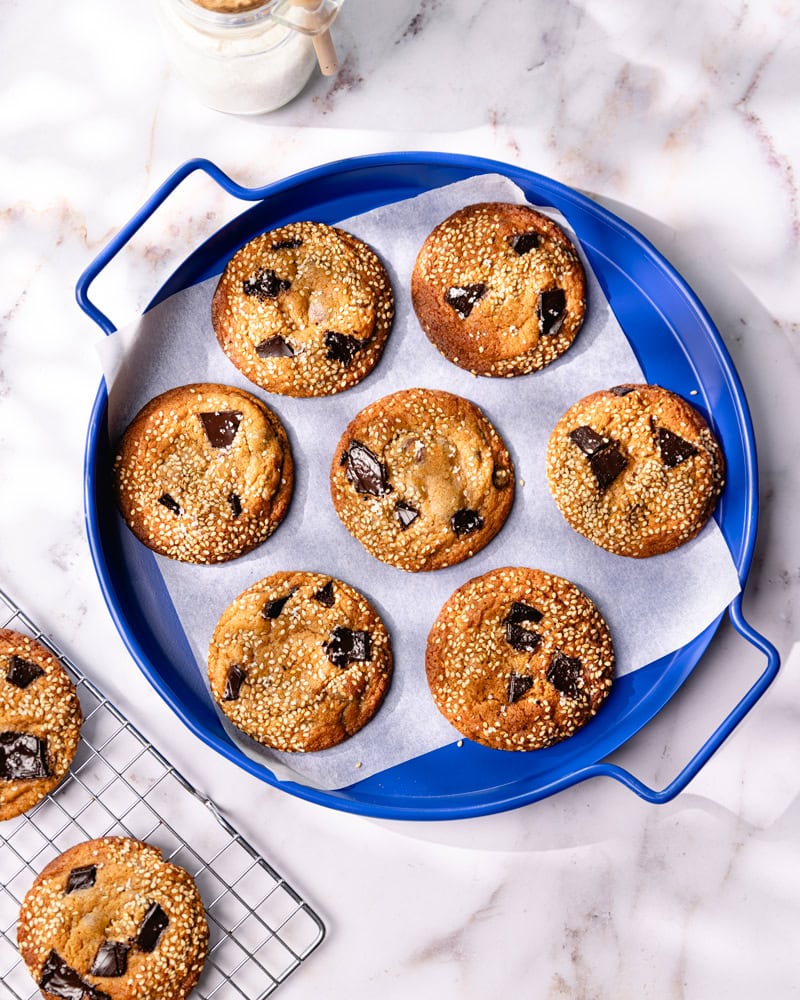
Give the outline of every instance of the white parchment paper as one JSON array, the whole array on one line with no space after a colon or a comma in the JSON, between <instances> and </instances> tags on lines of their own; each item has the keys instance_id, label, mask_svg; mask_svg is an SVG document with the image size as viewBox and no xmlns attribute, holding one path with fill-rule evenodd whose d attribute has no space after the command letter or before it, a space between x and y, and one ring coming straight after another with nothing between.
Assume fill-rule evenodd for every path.
<instances>
[{"instance_id":1,"label":"white parchment paper","mask_svg":"<svg viewBox=\"0 0 800 1000\"><path fill-rule=\"evenodd\" d=\"M339 788L460 738L434 707L425 679L424 652L428 633L442 604L458 586L475 576L502 565L530 565L572 580L596 601L613 634L619 675L635 670L686 644L719 615L740 589L737 574L721 532L712 520L695 540L671 553L641 561L615 556L593 545L566 525L550 495L545 479L545 450L550 431L565 410L588 392L629 381L644 381L643 373L586 260L589 305L586 323L566 355L540 372L510 380L475 377L444 360L421 332L410 302L410 277L418 249L432 228L455 210L478 200L525 202L521 189L500 175L468 179L339 223L376 249L391 274L397 309L395 324L379 366L361 384L335 397L299 400L265 393L242 377L218 347L210 322L210 305L216 278L176 294L131 326L106 339L100 349L109 392L109 430L114 442L143 404L165 389L191 382L218 382L246 388L265 399L281 418L290 437L296 468L296 486L289 514L271 539L253 552L231 563L205 567L155 557L204 679L208 643L221 612L245 587L278 570L311 570L339 578L362 590L379 610L391 634L396 668L390 692L375 719L345 744L316 754L287 754L266 750L233 729L222 716L228 732L246 753L264 762L277 776L325 788ZM385 565L371 557L340 523L329 497L329 469L334 449L348 421L367 404L388 393L415 386L445 389L475 401L490 418L509 447L516 465L517 487L512 514L494 541L466 563L433 573L411 574ZM568 229L558 212L544 210Z\"/></svg>"}]
</instances>

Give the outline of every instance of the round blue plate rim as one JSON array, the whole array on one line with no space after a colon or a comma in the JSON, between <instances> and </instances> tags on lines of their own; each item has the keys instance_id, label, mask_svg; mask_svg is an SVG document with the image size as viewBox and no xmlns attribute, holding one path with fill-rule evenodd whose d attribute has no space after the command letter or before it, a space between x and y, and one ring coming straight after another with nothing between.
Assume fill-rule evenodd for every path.
<instances>
[{"instance_id":1,"label":"round blue plate rim","mask_svg":"<svg viewBox=\"0 0 800 1000\"><path fill-rule=\"evenodd\" d=\"M97 502L99 483L97 454L106 429L107 399L105 383L100 383L87 430L84 476L85 518L91 553L103 595L121 637L149 682L189 729L205 743L249 773L300 798L337 809L387 819L437 820L463 818L503 811L543 798L599 772L598 762L637 733L672 698L699 661L717 629L722 615L679 651L635 673L646 677L649 670L657 680L645 690L625 725L608 734L602 752L532 783L523 777L501 785L453 793L424 794L413 787L399 793L391 782L384 791L385 776L413 765L426 767L447 756L445 767L464 765L464 756L450 761L451 746L343 789L325 790L276 779L271 771L242 754L227 738L210 731L183 703L162 671L157 668L131 624L114 582L115 570L106 559ZM640 232L601 205L561 183L524 168L480 157L434 152L406 152L369 155L334 161L301 172L257 190L259 201L229 222L189 255L160 288L148 308L189 283L207 276L199 264L211 243L266 205L269 199L326 184L365 170L368 176L394 168L401 171L408 187L408 171L461 175L442 180L442 184L478 173L497 172L520 184L532 201L561 208L581 238L581 230L570 216L568 205L622 237L668 283L688 310L703 337L692 348L711 351L728 394L723 400L732 408L735 420L725 422L728 438L737 431L743 490L740 519L726 534L742 585L749 571L756 532L758 497L754 435L743 388L719 332L687 282ZM416 186L416 194L440 185L429 183ZM503 754L470 745L477 753ZM358 210L399 199L390 197ZM693 361L692 350L684 343L686 354Z\"/></svg>"}]
</instances>

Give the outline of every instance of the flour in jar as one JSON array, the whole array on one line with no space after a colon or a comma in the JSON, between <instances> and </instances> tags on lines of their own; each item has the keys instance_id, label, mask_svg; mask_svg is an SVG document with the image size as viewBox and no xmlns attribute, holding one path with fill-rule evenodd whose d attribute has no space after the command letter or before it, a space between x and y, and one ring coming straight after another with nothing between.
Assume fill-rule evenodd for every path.
<instances>
[{"instance_id":1,"label":"flour in jar","mask_svg":"<svg viewBox=\"0 0 800 1000\"><path fill-rule=\"evenodd\" d=\"M260 2L255 6L247 0L204 0L202 5L194 0L159 0L158 9L166 45L175 68L203 103L216 110L236 114L260 114L273 110L287 103L303 89L315 67L316 59L311 36L288 26L274 17L281 4Z\"/></svg>"}]
</instances>

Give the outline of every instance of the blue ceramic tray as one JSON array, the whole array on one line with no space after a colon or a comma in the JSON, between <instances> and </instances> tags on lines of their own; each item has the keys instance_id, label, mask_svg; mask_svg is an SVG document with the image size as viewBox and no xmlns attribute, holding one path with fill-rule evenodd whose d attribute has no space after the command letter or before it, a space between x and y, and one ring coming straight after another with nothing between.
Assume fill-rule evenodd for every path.
<instances>
[{"instance_id":1,"label":"blue ceramic tray","mask_svg":"<svg viewBox=\"0 0 800 1000\"><path fill-rule=\"evenodd\" d=\"M463 747L448 746L339 790L321 791L296 783L278 782L268 768L248 758L229 740L213 708L150 552L133 540L116 512L109 486L110 450L107 429L107 396L104 382L99 388L88 429L85 458L85 515L91 551L107 605L125 643L150 682L194 734L245 770L297 796L334 808L384 818L436 820L492 813L531 802L590 777L611 776L650 802L666 802L683 789L759 698L779 670L777 651L743 619L739 595L727 612L737 632L766 656L766 667L735 707L676 777L662 790L651 789L623 768L604 759L650 721L680 687L707 648L723 616L682 649L616 681L611 695L594 722L569 740L545 750L518 754L495 751L465 741ZM756 531L758 495L754 436L745 397L733 364L710 318L685 282L644 238L623 221L575 191L531 171L484 159L436 153L397 153L351 159L324 165L262 188L242 188L207 160L190 160L169 177L84 272L77 285L78 304L109 335L116 327L88 298L91 283L170 193L190 174L202 170L230 194L254 204L195 250L159 290L151 306L183 288L219 273L236 249L259 232L304 217L329 223L481 173L500 172L518 184L532 202L557 208L569 220L649 381L685 394L696 388L692 401L709 418L722 442L728 466L728 486L715 514L744 585L751 561Z\"/></svg>"}]
</instances>

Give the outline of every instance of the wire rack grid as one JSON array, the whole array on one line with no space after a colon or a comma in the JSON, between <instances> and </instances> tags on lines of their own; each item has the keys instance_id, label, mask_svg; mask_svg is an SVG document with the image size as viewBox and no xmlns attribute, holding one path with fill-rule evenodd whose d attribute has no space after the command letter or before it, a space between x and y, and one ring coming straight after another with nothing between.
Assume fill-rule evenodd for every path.
<instances>
[{"instance_id":1,"label":"wire rack grid","mask_svg":"<svg viewBox=\"0 0 800 1000\"><path fill-rule=\"evenodd\" d=\"M24 896L39 871L61 852L81 841L104 836L131 836L159 847L165 858L187 870L194 878L204 902L210 932L208 960L192 997L203 1000L263 1000L296 971L325 938L325 925L317 913L235 829L212 802L197 791L0 588L0 626L30 635L51 650L74 680L84 714L80 744L68 775L53 792L22 816L0 823L0 1000L30 1000L41 995L16 948L16 919Z\"/></svg>"}]
</instances>

